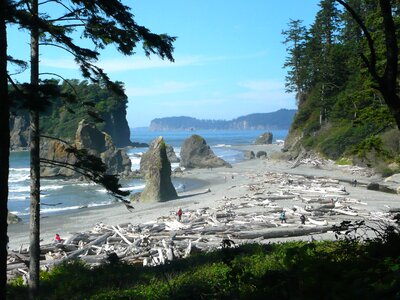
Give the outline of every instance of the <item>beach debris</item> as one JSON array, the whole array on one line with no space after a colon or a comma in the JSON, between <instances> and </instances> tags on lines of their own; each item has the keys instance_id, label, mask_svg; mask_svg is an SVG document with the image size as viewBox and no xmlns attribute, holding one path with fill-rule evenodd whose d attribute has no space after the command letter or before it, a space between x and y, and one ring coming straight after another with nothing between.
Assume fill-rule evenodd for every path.
<instances>
[{"instance_id":1,"label":"beach debris","mask_svg":"<svg viewBox=\"0 0 400 300\"><path fill-rule=\"evenodd\" d=\"M140 224L126 223L117 225L97 224L88 232L73 233L68 237L65 233L61 234L67 237L64 241L41 245L41 268L46 271L58 264L75 259L79 259L92 266L119 261L146 266L154 266L167 263L174 260L187 257L193 253L201 251L206 252L228 247L235 247L249 242L268 243L273 239L300 236L313 236L332 231L333 224L346 220L394 223L394 216L400 209L392 209L394 212L372 212L367 210L368 204L350 196L340 181L322 177L318 178L284 173L261 172L257 173L240 174L251 179L249 184L234 186L242 193L223 197L212 207L182 208L181 220L177 220L177 211L172 209L168 215L161 216L156 220ZM30 255L27 249L21 248L15 251L10 251L7 260L7 271L8 279L26 273ZM281 223L280 214L285 211L285 222Z\"/></svg>"}]
</instances>

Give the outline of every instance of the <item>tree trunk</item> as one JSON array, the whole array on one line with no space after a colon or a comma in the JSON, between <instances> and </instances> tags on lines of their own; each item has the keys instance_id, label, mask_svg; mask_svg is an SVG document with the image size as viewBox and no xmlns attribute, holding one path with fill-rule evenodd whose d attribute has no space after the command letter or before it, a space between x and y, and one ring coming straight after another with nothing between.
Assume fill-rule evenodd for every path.
<instances>
[{"instance_id":1,"label":"tree trunk","mask_svg":"<svg viewBox=\"0 0 400 300\"><path fill-rule=\"evenodd\" d=\"M7 0L0 0L0 142L1 140L0 147L0 278L1 282L0 289L0 299L6 299L6 290L7 268L6 262L7 260L7 244L8 240L7 231L7 220L8 210L7 206L8 196L9 155L10 142L9 123L9 106L8 93L7 70L7 44L6 27L5 23Z\"/></svg>"},{"instance_id":2,"label":"tree trunk","mask_svg":"<svg viewBox=\"0 0 400 300\"><path fill-rule=\"evenodd\" d=\"M30 114L30 174L31 178L30 195L30 252L29 275L29 293L30 299L35 299L39 290L40 253L40 167L39 144L39 113L37 107L39 99L38 91L39 73L39 32L37 26L32 26L31 33L31 79L32 93L31 101L33 101L33 107ZM33 18L38 17L38 0L31 0Z\"/></svg>"},{"instance_id":3,"label":"tree trunk","mask_svg":"<svg viewBox=\"0 0 400 300\"><path fill-rule=\"evenodd\" d=\"M395 119L398 129L400 129L400 99L397 94L398 62L399 49L397 43L397 39L396 26L393 19L392 10L392 6L390 0L379 0L379 1L383 22L386 51L386 64L384 73L381 77L377 72L377 68L376 53L373 40L371 35L361 18L352 7L342 0L335 0L339 3L350 13L362 30L368 42L368 46L371 53L369 61L363 54L362 58L366 64L371 75L378 84L377 88L381 93L390 111Z\"/></svg>"},{"instance_id":4,"label":"tree trunk","mask_svg":"<svg viewBox=\"0 0 400 300\"><path fill-rule=\"evenodd\" d=\"M400 100L396 90L397 90L398 64L398 59L399 51L397 41L396 28L392 14L392 7L389 0L380 0L381 11L383 18L383 23L385 31L386 59L386 65L384 74L379 82L380 90L396 121L398 129L400 129Z\"/></svg>"}]
</instances>

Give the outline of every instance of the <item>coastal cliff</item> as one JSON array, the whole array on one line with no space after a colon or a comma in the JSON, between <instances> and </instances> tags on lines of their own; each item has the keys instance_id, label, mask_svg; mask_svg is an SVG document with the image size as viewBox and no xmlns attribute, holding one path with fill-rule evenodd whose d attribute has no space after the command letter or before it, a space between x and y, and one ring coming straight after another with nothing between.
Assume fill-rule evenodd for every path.
<instances>
[{"instance_id":1,"label":"coastal cliff","mask_svg":"<svg viewBox=\"0 0 400 300\"><path fill-rule=\"evenodd\" d=\"M122 149L117 149L114 144L110 135L97 129L95 125L82 120L79 124L75 137L74 146L78 149L86 149L90 154L101 158L106 167L106 174L116 174L124 176L130 175L131 171L131 162L125 151ZM76 162L76 158L69 150L69 146L57 140L52 140L44 139L41 144L40 157L50 161L60 162L61 164L74 165ZM65 168L63 165L59 166L44 164L41 168L41 177L54 177L58 176L65 177L75 177L81 175L70 168Z\"/></svg>"},{"instance_id":2,"label":"coastal cliff","mask_svg":"<svg viewBox=\"0 0 400 300\"><path fill-rule=\"evenodd\" d=\"M41 126L41 133L70 141L74 140L75 135L79 122L83 119L87 119L90 121L100 121L97 116L103 121L96 124L100 131L103 131L110 135L116 147L124 147L132 145L130 138L130 131L126 117L127 97L116 94L97 84L90 84L86 81L70 80L70 84L63 83L59 85L62 92L76 94L77 99L76 103L67 105L59 99L53 99L52 104L41 116L40 122ZM11 149L16 150L23 149L28 147L29 133L29 113L22 111L17 111L10 119Z\"/></svg>"}]
</instances>

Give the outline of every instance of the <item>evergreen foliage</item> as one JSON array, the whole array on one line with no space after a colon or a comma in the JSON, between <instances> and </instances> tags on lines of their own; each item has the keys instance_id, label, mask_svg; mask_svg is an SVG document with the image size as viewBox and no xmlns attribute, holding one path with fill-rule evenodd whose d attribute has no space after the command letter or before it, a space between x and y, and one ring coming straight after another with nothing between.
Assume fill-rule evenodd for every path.
<instances>
[{"instance_id":1,"label":"evergreen foliage","mask_svg":"<svg viewBox=\"0 0 400 300\"><path fill-rule=\"evenodd\" d=\"M289 140L299 140L292 137L302 136L298 144L288 145L295 148L301 144L308 149L313 149L330 158L351 157L368 158L368 164L374 165L375 155L368 155L372 151L388 165L396 157L384 141L379 146L371 140L377 141L382 134L396 126L396 120L392 108L388 106L384 96L377 87L377 79L370 73L371 55L376 61L376 72L384 75L387 64L387 51L385 39L386 29L383 22L383 15L378 1L362 0L352 0L346 1L362 19L371 35L375 50L372 54L364 33L352 15L334 0L322 0L319 5L320 9L314 21L309 28L302 27L300 20L290 21L287 30L283 31L288 55L285 66L288 70L286 85L289 91L297 93L299 108L289 134ZM393 19L396 25L396 35L400 36L400 24L399 5L393 2Z\"/></svg>"},{"instance_id":2,"label":"evergreen foliage","mask_svg":"<svg viewBox=\"0 0 400 300\"><path fill-rule=\"evenodd\" d=\"M53 98L51 103L41 115L40 121L42 134L54 136L59 138L73 141L79 123L83 118L93 122L97 122L98 129L109 133L105 129L106 123L102 121L107 119L110 114L119 115L120 118L125 118L126 107L128 101L126 96L117 94L101 85L88 83L88 81L68 80L68 84L65 80L56 86L61 94L75 96L76 101L70 102L66 102L58 97ZM122 83L115 83L122 88Z\"/></svg>"}]
</instances>

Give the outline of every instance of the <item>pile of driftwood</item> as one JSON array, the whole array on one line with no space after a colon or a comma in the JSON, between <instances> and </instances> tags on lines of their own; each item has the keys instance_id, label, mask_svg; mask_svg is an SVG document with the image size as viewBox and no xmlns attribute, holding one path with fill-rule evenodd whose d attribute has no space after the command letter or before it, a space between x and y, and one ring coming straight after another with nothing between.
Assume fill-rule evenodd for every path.
<instances>
[{"instance_id":1,"label":"pile of driftwood","mask_svg":"<svg viewBox=\"0 0 400 300\"><path fill-rule=\"evenodd\" d=\"M252 183L241 187L231 187L244 189L245 193L235 193L237 197L224 197L217 202L213 208L184 209L182 220L178 221L174 211L168 216L160 217L154 221L141 224L126 223L115 226L97 224L91 231L73 234L64 242L41 245L41 259L40 264L43 269L48 269L55 265L78 258L93 266L109 262L120 261L147 266L159 265L175 259L186 257L197 251L210 251L223 246L224 241L228 240L238 244L253 242L268 242L268 239L323 233L331 230L331 226L341 220L340 216L350 219L390 220L390 215L376 212L369 212L364 208L367 204L352 198L339 181L325 178L309 178L297 175L272 173L249 174ZM27 273L28 249L19 249L19 251L10 251L8 259L8 273L9 277ZM300 218L303 214L306 218L305 224L301 224ZM281 211L285 211L286 220L281 220Z\"/></svg>"},{"instance_id":2,"label":"pile of driftwood","mask_svg":"<svg viewBox=\"0 0 400 300\"><path fill-rule=\"evenodd\" d=\"M344 172L349 173L355 176L361 176L370 177L375 175L374 170L370 168L363 167L350 165L336 165L334 161L329 159L325 159L316 154L312 153L311 154L306 151L302 151L295 160L291 163L291 168L296 168L301 165L307 165L312 166L316 168L337 168Z\"/></svg>"}]
</instances>

